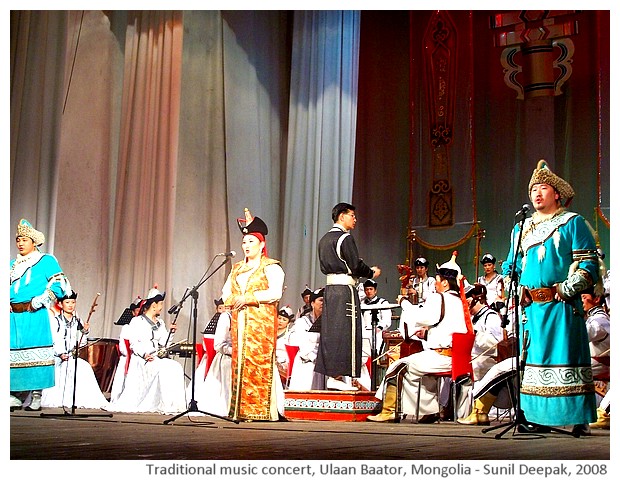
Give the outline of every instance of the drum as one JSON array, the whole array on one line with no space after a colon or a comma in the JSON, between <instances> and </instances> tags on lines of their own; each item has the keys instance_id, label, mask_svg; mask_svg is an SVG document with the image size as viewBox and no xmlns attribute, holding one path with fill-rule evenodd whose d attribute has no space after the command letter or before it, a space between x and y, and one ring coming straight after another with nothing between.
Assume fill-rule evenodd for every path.
<instances>
[{"instance_id":1,"label":"drum","mask_svg":"<svg viewBox=\"0 0 620 480\"><path fill-rule=\"evenodd\" d=\"M107 394L111 392L112 383L118 362L119 358L118 339L100 338L88 338L88 345L80 349L79 356L88 362L92 367L102 393Z\"/></svg>"}]
</instances>

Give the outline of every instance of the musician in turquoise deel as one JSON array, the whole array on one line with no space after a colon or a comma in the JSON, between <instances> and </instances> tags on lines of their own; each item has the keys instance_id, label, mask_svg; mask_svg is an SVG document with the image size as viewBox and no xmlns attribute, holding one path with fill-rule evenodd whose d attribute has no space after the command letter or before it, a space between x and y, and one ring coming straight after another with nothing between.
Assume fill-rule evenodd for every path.
<instances>
[{"instance_id":1,"label":"musician in turquoise deel","mask_svg":"<svg viewBox=\"0 0 620 480\"><path fill-rule=\"evenodd\" d=\"M580 292L597 283L599 276L599 263L595 241L589 226L583 217L566 209L575 194L570 184L552 172L545 161L541 160L532 175L528 191L534 210L532 217L524 220L520 251L515 252L519 237L520 223L515 226L512 232L510 251L502 267L503 275L508 276L516 254L515 270L519 279L521 301L520 340L524 347L521 358L523 371L520 404L527 421L538 425L563 426L574 425L575 433L586 434L588 423L596 420L596 407L587 332L583 318Z\"/></svg>"},{"instance_id":2,"label":"musician in turquoise deel","mask_svg":"<svg viewBox=\"0 0 620 480\"><path fill-rule=\"evenodd\" d=\"M41 389L54 386L54 354L50 324L51 308L57 299L71 293L71 287L58 262L53 255L40 252L39 248L45 241L45 234L35 229L26 219L21 219L17 227L16 242L18 254L10 263L10 410L22 408L22 399L31 391L32 402L25 409L37 411L41 409Z\"/></svg>"}]
</instances>

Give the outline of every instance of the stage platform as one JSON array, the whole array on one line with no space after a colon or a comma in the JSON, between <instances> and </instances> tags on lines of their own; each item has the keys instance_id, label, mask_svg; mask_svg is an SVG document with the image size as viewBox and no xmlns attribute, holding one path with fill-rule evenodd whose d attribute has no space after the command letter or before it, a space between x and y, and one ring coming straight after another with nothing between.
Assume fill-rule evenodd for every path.
<instances>
[{"instance_id":1,"label":"stage platform","mask_svg":"<svg viewBox=\"0 0 620 480\"><path fill-rule=\"evenodd\" d=\"M511 460L526 463L531 460L571 460L601 461L610 459L610 430L593 431L593 436L579 438L553 433L535 436L508 432L499 440L493 436L500 430L484 433L482 427L466 426L449 421L428 425L412 423L408 418L399 424L349 421L316 421L291 419L278 422L244 422L237 424L210 416L187 415L165 424L173 415L114 413L112 418L102 417L40 416L39 412L16 411L10 414L10 427L7 434L10 438L10 460L107 460L102 465L106 475L140 478L148 476L145 465L156 460L182 461L191 460L293 460L356 460L364 462L402 460L417 462L436 460ZM14 468L25 469L31 475L54 477L49 468L54 467L64 476L76 466L65 462L30 462L16 464ZM78 409L78 414L98 413L102 411ZM113 463L108 460L133 460L139 463ZM44 409L45 413L62 413L61 409Z\"/></svg>"},{"instance_id":2,"label":"stage platform","mask_svg":"<svg viewBox=\"0 0 620 480\"><path fill-rule=\"evenodd\" d=\"M381 402L374 396L374 392L324 390L298 391L287 390L285 394L285 416L290 419L305 420L364 422L368 416L381 411Z\"/></svg>"}]
</instances>

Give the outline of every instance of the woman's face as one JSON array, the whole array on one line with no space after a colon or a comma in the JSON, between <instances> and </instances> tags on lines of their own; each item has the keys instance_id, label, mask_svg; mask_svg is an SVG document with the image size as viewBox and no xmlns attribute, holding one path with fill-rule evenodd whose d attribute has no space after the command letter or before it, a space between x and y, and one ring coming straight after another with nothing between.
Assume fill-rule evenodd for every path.
<instances>
[{"instance_id":1,"label":"woman's face","mask_svg":"<svg viewBox=\"0 0 620 480\"><path fill-rule=\"evenodd\" d=\"M244 254L247 259L254 259L260 256L261 252L264 247L264 242L261 242L255 235L248 234L243 237L242 243L242 247Z\"/></svg>"},{"instance_id":2,"label":"woman's face","mask_svg":"<svg viewBox=\"0 0 620 480\"><path fill-rule=\"evenodd\" d=\"M18 236L16 239L16 245L18 250L20 254L24 256L32 253L35 249L34 241L30 237L22 236Z\"/></svg>"}]
</instances>

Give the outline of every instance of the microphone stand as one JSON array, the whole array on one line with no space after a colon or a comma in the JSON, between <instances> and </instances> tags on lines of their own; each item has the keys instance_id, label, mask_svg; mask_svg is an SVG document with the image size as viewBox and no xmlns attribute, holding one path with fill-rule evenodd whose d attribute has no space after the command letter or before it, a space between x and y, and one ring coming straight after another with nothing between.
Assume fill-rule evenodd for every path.
<instances>
[{"instance_id":1,"label":"microphone stand","mask_svg":"<svg viewBox=\"0 0 620 480\"><path fill-rule=\"evenodd\" d=\"M518 352L515 352L515 374L519 376L516 385L516 392L514 389L513 377L507 378L507 384L514 407L515 411L514 419L506 426L502 424L482 429L482 433L486 433L504 427L503 430L495 435L494 439L501 439L503 435L511 429L513 429L513 436L515 436L515 431L519 432L519 426L521 426L526 434L540 436L541 431L536 431L536 429L546 429L560 433L571 435L577 438L580 436L579 433L570 432L553 427L535 424L527 420L521 407L520 397L522 378L524 371L527 354L527 350L529 343L529 331L525 331L523 343L521 347L521 358L519 358ZM511 305L511 299L514 299L513 317L513 321L512 325L516 339L516 346L521 345L520 340L520 328L518 322L518 309L520 305L518 290L518 276L516 272L516 265L518 253L521 248L522 236L527 210L525 205L517 214L520 222L519 234L516 247L513 250L513 257L510 272L510 283L507 298L507 305ZM503 326L507 325L508 311L502 320ZM532 431L528 432L528 425L534 427Z\"/></svg>"},{"instance_id":2,"label":"microphone stand","mask_svg":"<svg viewBox=\"0 0 620 480\"><path fill-rule=\"evenodd\" d=\"M45 413L41 412L40 417L78 417L82 418L87 417L113 417L113 413L76 413L76 394L77 374L78 360L80 347L80 343L82 336L76 333L76 341L74 357L73 393L72 398L72 405L70 414L62 404L63 412L59 414ZM64 393L63 391L62 402L64 405ZM65 383L66 381L66 375L65 377Z\"/></svg>"},{"instance_id":3,"label":"microphone stand","mask_svg":"<svg viewBox=\"0 0 620 480\"><path fill-rule=\"evenodd\" d=\"M193 336L194 350L192 358L191 398L187 410L168 419L162 423L168 424L185 415L191 412L196 412L213 417L232 422L238 424L240 420L236 420L229 417L221 416L211 413L199 410L195 397L196 357L195 346L197 331L197 318L198 288L210 278L222 267L227 263L230 257L227 256L225 259L215 270L190 290L186 292L181 300L169 310L169 313L178 313L182 308L185 301L191 295L193 307L192 311L193 319ZM203 276L205 277L206 271Z\"/></svg>"}]
</instances>

